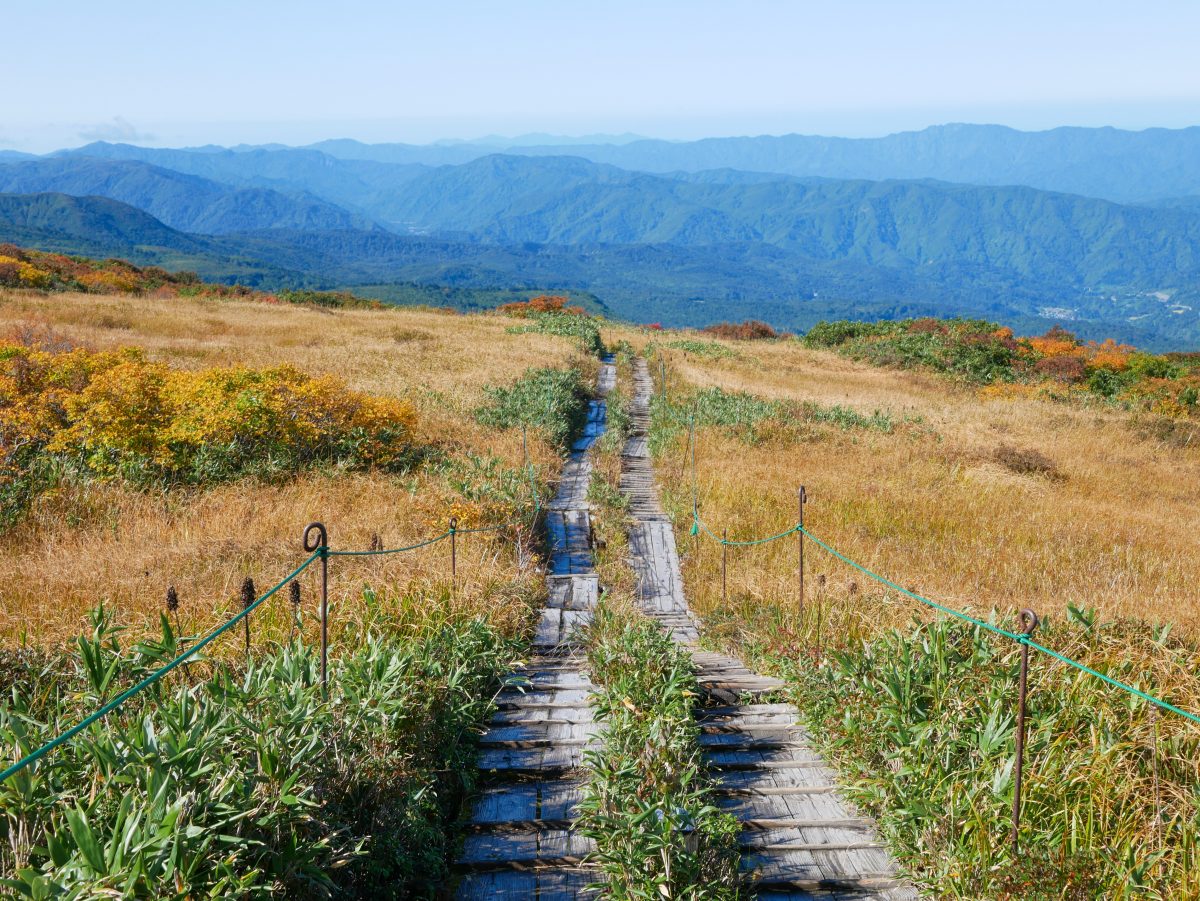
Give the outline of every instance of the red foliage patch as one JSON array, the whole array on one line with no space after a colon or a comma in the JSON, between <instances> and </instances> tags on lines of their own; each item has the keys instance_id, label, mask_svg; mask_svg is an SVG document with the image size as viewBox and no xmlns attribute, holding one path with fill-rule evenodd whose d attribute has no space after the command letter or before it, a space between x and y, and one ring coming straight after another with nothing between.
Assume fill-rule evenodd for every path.
<instances>
[{"instance_id":1,"label":"red foliage patch","mask_svg":"<svg viewBox=\"0 0 1200 901\"><path fill-rule=\"evenodd\" d=\"M748 320L740 324L734 323L719 323L705 327L702 331L715 337L733 340L767 340L781 337L780 333L766 323L755 320Z\"/></svg>"}]
</instances>

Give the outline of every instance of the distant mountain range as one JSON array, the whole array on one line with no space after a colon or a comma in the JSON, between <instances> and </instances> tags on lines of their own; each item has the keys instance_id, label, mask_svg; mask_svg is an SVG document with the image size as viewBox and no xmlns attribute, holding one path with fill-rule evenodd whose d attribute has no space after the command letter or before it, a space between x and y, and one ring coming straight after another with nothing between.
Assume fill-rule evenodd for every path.
<instances>
[{"instance_id":1,"label":"distant mountain range","mask_svg":"<svg viewBox=\"0 0 1200 901\"><path fill-rule=\"evenodd\" d=\"M604 144L546 145L531 135L497 155L488 144L372 145L333 140L309 148L255 147L168 150L99 143L38 158L0 153L0 240L88 253L111 253L259 285L347 286L415 282L474 288L571 288L596 293L618 315L687 325L756 315L784 328L803 328L828 315L886 316L934 313L985 315L1030 329L1064 320L1082 334L1113 334L1153 347L1200 345L1200 130L1125 132L1108 129L1062 129L1034 134L987 126L949 126L870 140L802 137L723 139L681 143L618 138Z\"/></svg>"},{"instance_id":2,"label":"distant mountain range","mask_svg":"<svg viewBox=\"0 0 1200 901\"><path fill-rule=\"evenodd\" d=\"M630 170L659 173L694 172L724 168L799 176L850 179L931 179L985 185L1020 185L1126 202L1148 201L1200 193L1200 127L1128 131L1111 128L1063 128L1029 133L1001 126L951 124L876 138L844 138L798 135L714 138L685 142L644 139L620 143L575 144L568 147L571 155ZM344 140L322 142L311 147L338 158L427 165L461 164L495 152L541 156L563 154L563 144L449 145L362 144Z\"/></svg>"}]
</instances>

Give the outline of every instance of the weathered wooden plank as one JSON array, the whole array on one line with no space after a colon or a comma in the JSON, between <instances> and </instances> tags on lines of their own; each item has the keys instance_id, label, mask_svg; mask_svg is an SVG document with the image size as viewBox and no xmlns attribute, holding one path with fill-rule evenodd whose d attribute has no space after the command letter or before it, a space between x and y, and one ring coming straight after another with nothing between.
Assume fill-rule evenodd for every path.
<instances>
[{"instance_id":1,"label":"weathered wooden plank","mask_svg":"<svg viewBox=\"0 0 1200 901\"><path fill-rule=\"evenodd\" d=\"M510 869L469 873L461 880L455 897L460 901L531 901L536 898L542 901L572 901L576 899L590 899L598 897L597 891L588 888L591 884L601 881L601 874L589 868L565 868L534 870L516 870Z\"/></svg>"}]
</instances>

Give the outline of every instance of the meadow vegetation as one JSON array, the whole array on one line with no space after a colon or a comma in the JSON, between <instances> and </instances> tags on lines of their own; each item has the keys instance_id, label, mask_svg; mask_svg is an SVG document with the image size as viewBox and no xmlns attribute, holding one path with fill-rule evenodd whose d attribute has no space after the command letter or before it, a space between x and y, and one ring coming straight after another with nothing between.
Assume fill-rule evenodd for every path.
<instances>
[{"instance_id":1,"label":"meadow vegetation","mask_svg":"<svg viewBox=\"0 0 1200 901\"><path fill-rule=\"evenodd\" d=\"M599 747L586 753L589 777L580 815L580 829L598 842L594 860L604 874L606 897L628 901L652 898L731 900L739 897L737 821L714 806L698 743L699 730L692 711L698 692L689 654L651 619L611 602L598 606L588 632L588 669L597 687L591 702L600 724Z\"/></svg>"},{"instance_id":2,"label":"meadow vegetation","mask_svg":"<svg viewBox=\"0 0 1200 901\"><path fill-rule=\"evenodd\" d=\"M952 375L987 387L983 395L1006 397L1026 395L1065 400L1073 398L1103 399L1127 408L1175 418L1200 416L1200 354L1177 353L1151 354L1112 340L1083 342L1066 329L1056 326L1040 337L1016 338L1011 330L983 320L925 318L886 322L833 321L819 323L804 336L806 347L835 349L856 360L901 368L919 367Z\"/></svg>"},{"instance_id":3,"label":"meadow vegetation","mask_svg":"<svg viewBox=\"0 0 1200 901\"><path fill-rule=\"evenodd\" d=\"M307 289L287 289L271 292L236 284L228 285L202 281L196 273L184 271L170 272L158 266L138 266L121 259L100 260L21 248L11 244L0 244L0 288L27 289L45 292L81 292L99 294L147 295L160 299L179 297L254 300L266 303L308 304L329 308L385 309L379 300L360 297L348 291L322 291Z\"/></svg>"},{"instance_id":4,"label":"meadow vegetation","mask_svg":"<svg viewBox=\"0 0 1200 901\"><path fill-rule=\"evenodd\" d=\"M596 365L560 336L508 336L505 317L464 318L424 311L373 311L210 297L0 293L0 418L4 450L30 487L13 507L0 562L4 578L0 687L11 701L0 713L0 739L15 759L79 720L197 640L298 563L301 526L323 518L335 550L399 546L444 532L452 516L463 529L505 524L497 531L459 537L457 583L451 587L448 544L434 544L399 556L332 559L330 699L323 699L317 672L316 566L268 601L235 631L0 788L0 875L9 891L27 896L340 897L431 897L445 881L460 805L472 787L474 739L501 681L519 657L543 597L532 502L545 496L571 435L564 411L583 402L583 375Z\"/></svg>"},{"instance_id":5,"label":"meadow vegetation","mask_svg":"<svg viewBox=\"0 0 1200 901\"><path fill-rule=\"evenodd\" d=\"M1040 642L1191 711L1200 711L1197 581L1200 571L1200 447L1157 437L1146 422L1179 421L1117 395L1115 404L1087 389L1069 402L1041 391L985 391L954 366L834 353L788 340L738 344L736 357L692 354L655 338L655 352L666 362L668 398L656 402L653 441L666 504L674 516L690 601L706 622L706 640L749 657L785 678L827 752L839 761L855 800L876 814L903 862L936 897L991 898L1200 897L1197 872L1197 733L1191 723L1034 652L1021 859L1011 859L1006 834L1011 803L1017 645L948 619L872 580L808 543L805 606L799 606L796 535L761 546L729 549L729 597L722 599L719 544L690 532L692 491L685 422L695 412L698 499L704 523L737 542L783 532L798 520L797 486L807 486L806 527L842 553L910 590L1014 629L1016 610L1032 606L1043 618ZM806 404L878 413L900 427L843 429L816 421L801 429L765 428L784 410ZM723 398L721 416L702 415L698 395L717 388Z\"/></svg>"}]
</instances>

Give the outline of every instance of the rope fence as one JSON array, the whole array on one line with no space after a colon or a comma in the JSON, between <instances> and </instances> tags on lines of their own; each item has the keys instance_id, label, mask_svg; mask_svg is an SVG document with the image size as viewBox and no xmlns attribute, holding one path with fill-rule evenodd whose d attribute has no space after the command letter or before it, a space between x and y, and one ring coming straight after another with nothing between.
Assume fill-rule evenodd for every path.
<instances>
[{"instance_id":1,"label":"rope fence","mask_svg":"<svg viewBox=\"0 0 1200 901\"><path fill-rule=\"evenodd\" d=\"M701 517L696 458L696 416L694 411L686 418L678 414L664 392L659 394L659 408L678 424L687 428L685 459L690 461L692 505L690 535L707 537L722 548L721 575L723 597L727 597L728 548L743 548L768 544L795 535L799 537L799 579L801 612L804 604L804 540L809 539L822 550L872 580L908 598L939 612L1021 645L1021 659L1015 742L1014 796L1011 839L1014 855L1017 851L1021 798L1021 780L1024 758L1025 721L1029 651L1034 650L1146 702L1156 708L1170 712L1196 725L1200 725L1200 716L1067 656L1034 640L1032 636L1040 621L1035 612L1026 608L1019 612L1024 632L1015 632L923 596L902 586L845 555L806 528L804 524L804 506L808 499L805 487L799 486L799 521L783 531L757 538L729 540L727 528L719 535ZM662 380L665 388L666 372L662 367Z\"/></svg>"},{"instance_id":2,"label":"rope fence","mask_svg":"<svg viewBox=\"0 0 1200 901\"><path fill-rule=\"evenodd\" d=\"M407 546L364 550L333 550L329 545L327 528L320 522L312 522L304 529L302 545L308 556L299 566L268 590L247 604L235 615L209 632L177 656L82 719L76 724L22 757L0 772L0 784L18 774L60 747L189 660L210 644L242 622L248 623L251 614L287 585L292 585L293 599L298 598L299 583L293 581L316 562L320 562L321 679L323 693L328 694L328 560L335 557L360 557L399 554L431 546L449 538L453 543L459 535L499 532L527 521L532 530L542 510L534 469L529 460L527 435L523 426L523 467L528 475L532 507L529 513L516 515L499 524L460 530L452 517L450 527L440 535ZM451 563L452 592L456 580L457 554L453 552Z\"/></svg>"}]
</instances>

